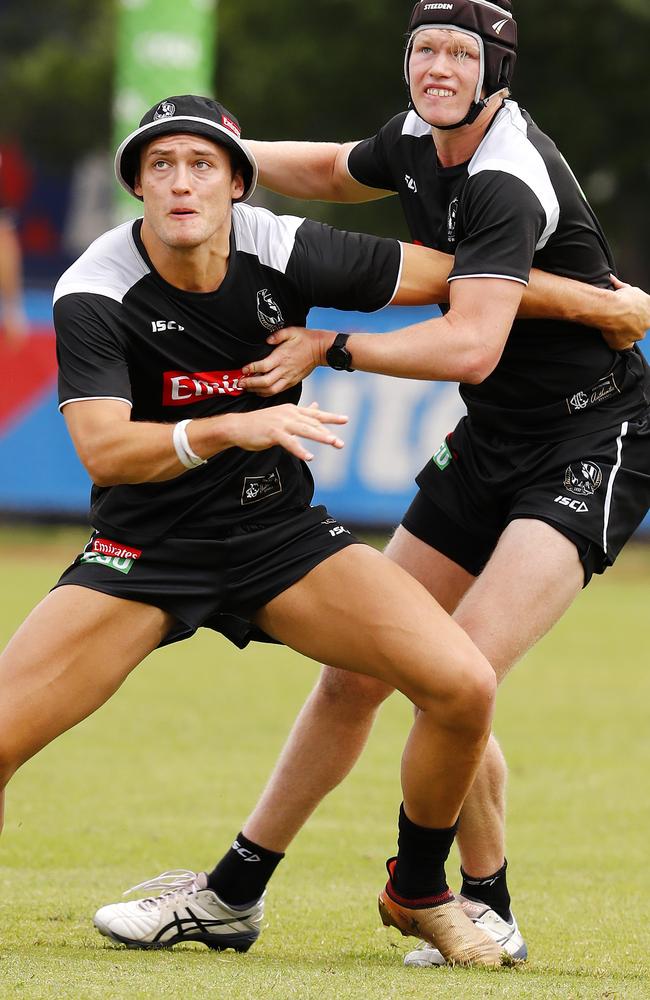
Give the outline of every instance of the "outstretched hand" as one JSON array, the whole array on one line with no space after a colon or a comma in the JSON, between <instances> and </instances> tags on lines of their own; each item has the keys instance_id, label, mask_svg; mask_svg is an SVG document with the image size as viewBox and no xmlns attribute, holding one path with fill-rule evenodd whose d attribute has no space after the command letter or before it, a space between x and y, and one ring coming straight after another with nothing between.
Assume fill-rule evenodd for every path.
<instances>
[{"instance_id":1,"label":"outstretched hand","mask_svg":"<svg viewBox=\"0 0 650 1000\"><path fill-rule=\"evenodd\" d=\"M328 331L313 330L297 327L288 327L275 332L266 341L276 347L267 358L249 364L244 367L240 386L249 391L265 397L273 396L294 386L303 380L319 365L324 363L324 353L334 340L335 333Z\"/></svg>"},{"instance_id":2,"label":"outstretched hand","mask_svg":"<svg viewBox=\"0 0 650 1000\"><path fill-rule=\"evenodd\" d=\"M236 426L232 444L248 451L260 451L279 445L303 461L311 461L314 456L300 441L301 437L340 449L344 447L344 442L324 425L329 424L339 425L347 423L347 416L323 411L319 408L318 403L314 402L308 407L301 407L290 404L285 404L236 415Z\"/></svg>"},{"instance_id":3,"label":"outstretched hand","mask_svg":"<svg viewBox=\"0 0 650 1000\"><path fill-rule=\"evenodd\" d=\"M647 332L650 328L650 296L641 289L623 282L614 276L610 275L612 285L616 292L615 300L617 308L616 313L611 319L607 327L602 329L603 337L611 348L618 351L628 350L637 342L644 339Z\"/></svg>"}]
</instances>

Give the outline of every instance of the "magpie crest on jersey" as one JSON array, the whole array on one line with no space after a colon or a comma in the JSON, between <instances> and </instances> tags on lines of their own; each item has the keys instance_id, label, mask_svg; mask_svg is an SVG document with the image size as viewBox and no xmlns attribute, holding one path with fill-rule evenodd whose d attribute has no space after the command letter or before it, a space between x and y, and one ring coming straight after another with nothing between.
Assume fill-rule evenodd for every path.
<instances>
[{"instance_id":1,"label":"magpie crest on jersey","mask_svg":"<svg viewBox=\"0 0 650 1000\"><path fill-rule=\"evenodd\" d=\"M312 305L373 312L391 301L397 289L401 265L400 242L344 232L301 218L276 216L263 209L235 204L232 219L231 250L227 274L218 291L204 294L183 291L167 283L153 268L140 237L141 220L125 224L101 236L60 279L55 291L54 315L60 368L59 391L60 407L75 400L105 398L121 400L132 406L132 419L159 423L261 409L283 403L299 403L301 385L267 399L243 391L239 384L244 364L266 357L272 349L265 340L278 325L304 326ZM92 488L91 520L103 535L137 545L173 533L178 537L221 537L231 525L283 517L310 504L314 484L307 466L279 446L258 453L232 448L211 458L207 464L166 482Z\"/></svg>"}]
</instances>

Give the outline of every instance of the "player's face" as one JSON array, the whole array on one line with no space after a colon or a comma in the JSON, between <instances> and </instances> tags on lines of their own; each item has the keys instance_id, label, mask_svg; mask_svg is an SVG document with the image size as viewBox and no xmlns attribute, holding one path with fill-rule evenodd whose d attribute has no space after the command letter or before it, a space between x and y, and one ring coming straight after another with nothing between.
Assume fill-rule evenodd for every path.
<instances>
[{"instance_id":1,"label":"player's face","mask_svg":"<svg viewBox=\"0 0 650 1000\"><path fill-rule=\"evenodd\" d=\"M193 249L230 230L232 200L243 195L244 183L240 173L233 174L230 156L225 148L199 136L181 134L161 137L153 140L142 150L139 175L134 189L144 199L144 214L148 224L165 245L173 249Z\"/></svg>"},{"instance_id":2,"label":"player's face","mask_svg":"<svg viewBox=\"0 0 650 1000\"><path fill-rule=\"evenodd\" d=\"M415 35L409 66L411 93L415 107L420 117L433 126L454 124L464 117L474 99L480 70L480 55L478 43L474 38L459 32L437 29L427 29Z\"/></svg>"}]
</instances>

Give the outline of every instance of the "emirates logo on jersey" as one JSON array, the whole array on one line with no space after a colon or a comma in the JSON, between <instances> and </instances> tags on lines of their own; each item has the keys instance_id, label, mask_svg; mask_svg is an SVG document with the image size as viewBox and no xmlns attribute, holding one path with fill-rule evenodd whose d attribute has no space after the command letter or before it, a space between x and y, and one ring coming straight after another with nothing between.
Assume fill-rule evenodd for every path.
<instances>
[{"instance_id":1,"label":"emirates logo on jersey","mask_svg":"<svg viewBox=\"0 0 650 1000\"><path fill-rule=\"evenodd\" d=\"M228 371L220 370L209 372L190 373L175 371L163 372L163 406L180 406L211 399L220 396L237 396L242 395L244 391L239 384L243 374L242 369Z\"/></svg>"}]
</instances>

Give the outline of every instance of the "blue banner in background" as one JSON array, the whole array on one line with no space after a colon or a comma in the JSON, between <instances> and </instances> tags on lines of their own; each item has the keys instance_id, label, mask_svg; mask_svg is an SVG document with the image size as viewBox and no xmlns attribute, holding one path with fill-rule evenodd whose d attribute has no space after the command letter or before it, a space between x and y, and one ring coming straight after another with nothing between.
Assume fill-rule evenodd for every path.
<instances>
[{"instance_id":1,"label":"blue banner in background","mask_svg":"<svg viewBox=\"0 0 650 1000\"><path fill-rule=\"evenodd\" d=\"M313 472L317 484L316 499L326 504L339 518L360 526L390 527L398 523L415 493L414 478L465 411L455 384L401 380L358 372L353 374L317 369L304 385L303 402L318 401L322 408L347 414L351 418L341 434L347 444L341 452L316 445ZM33 332L26 344L11 359L3 347L0 364L8 390L0 404L0 511L45 517L83 518L87 512L90 482L73 449L57 407L54 341L48 293L29 295L28 309ZM333 310L312 310L309 326L344 331L365 330L379 333L421 321L438 312L431 308L390 308L374 314L344 313ZM643 526L650 532L650 516Z\"/></svg>"}]
</instances>

